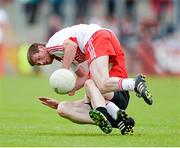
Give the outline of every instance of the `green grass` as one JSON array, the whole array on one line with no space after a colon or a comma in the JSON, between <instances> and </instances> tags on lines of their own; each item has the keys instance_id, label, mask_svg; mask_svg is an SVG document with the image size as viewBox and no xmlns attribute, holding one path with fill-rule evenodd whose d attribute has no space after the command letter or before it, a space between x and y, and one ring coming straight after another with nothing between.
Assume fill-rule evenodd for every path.
<instances>
[{"instance_id":1,"label":"green grass","mask_svg":"<svg viewBox=\"0 0 180 148\"><path fill-rule=\"evenodd\" d=\"M40 103L36 98L39 96L48 96L56 98L60 100L72 100L74 97L62 96L56 95L50 88L48 84L48 79L44 77L39 77L7 76L0 80L0 146L13 146L22 147L31 146L46 147L61 146L65 147L67 146L74 147L72 146L81 147L103 147L148 146L161 146L165 147L172 146L180 147L180 78L164 78L154 77L148 78L148 84L154 97L154 104L151 106L146 105L143 100L138 99L132 92L129 106L127 110L128 114L134 117L136 121L135 132L133 136L121 136L116 128L109 136L102 133L98 127L91 125L79 125L71 122L58 116L55 111L40 104ZM83 98L83 89L80 92L76 94L75 98Z\"/></svg>"}]
</instances>

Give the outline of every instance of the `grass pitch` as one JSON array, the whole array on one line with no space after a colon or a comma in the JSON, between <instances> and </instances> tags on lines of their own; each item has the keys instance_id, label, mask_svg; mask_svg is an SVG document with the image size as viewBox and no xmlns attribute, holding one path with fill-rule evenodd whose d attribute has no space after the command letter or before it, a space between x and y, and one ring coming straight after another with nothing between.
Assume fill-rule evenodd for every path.
<instances>
[{"instance_id":1,"label":"grass pitch","mask_svg":"<svg viewBox=\"0 0 180 148\"><path fill-rule=\"evenodd\" d=\"M71 122L58 116L55 111L42 105L36 98L39 96L46 96L53 97L60 100L71 100L75 98L79 99L83 97L83 90L77 93L75 97L61 96L54 93L49 86L47 77L40 77L6 76L0 80L0 147L8 146L11 147L15 146L20 147L32 146L45 147L51 147L55 146L64 147L109 147L144 146L142 147L150 146L167 147L171 146L180 147L180 78L170 78L148 77L148 84L154 98L154 104L151 106L146 105L143 100L139 99L131 92L131 99L127 111L129 115L135 117L136 124L133 136L122 136L116 128L111 134L105 135L98 127L91 125L79 125Z\"/></svg>"}]
</instances>

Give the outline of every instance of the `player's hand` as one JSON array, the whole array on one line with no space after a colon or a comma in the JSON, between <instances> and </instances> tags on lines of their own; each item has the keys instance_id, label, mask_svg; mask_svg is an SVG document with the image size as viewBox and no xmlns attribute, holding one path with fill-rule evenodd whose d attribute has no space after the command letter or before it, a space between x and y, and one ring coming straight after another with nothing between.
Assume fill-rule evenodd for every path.
<instances>
[{"instance_id":1,"label":"player's hand","mask_svg":"<svg viewBox=\"0 0 180 148\"><path fill-rule=\"evenodd\" d=\"M86 82L86 77L77 77L75 86L72 90L68 92L68 95L71 96L75 95L75 92L84 86L85 80Z\"/></svg>"},{"instance_id":2,"label":"player's hand","mask_svg":"<svg viewBox=\"0 0 180 148\"><path fill-rule=\"evenodd\" d=\"M75 94L76 90L74 89L68 92L69 97L70 96L76 95Z\"/></svg>"},{"instance_id":3,"label":"player's hand","mask_svg":"<svg viewBox=\"0 0 180 148\"><path fill-rule=\"evenodd\" d=\"M58 101L48 97L38 97L39 101L40 100L42 104L54 109L57 109L59 102Z\"/></svg>"},{"instance_id":4,"label":"player's hand","mask_svg":"<svg viewBox=\"0 0 180 148\"><path fill-rule=\"evenodd\" d=\"M86 77L77 77L75 86L74 90L76 91L80 89L84 86L84 84L87 79Z\"/></svg>"}]
</instances>

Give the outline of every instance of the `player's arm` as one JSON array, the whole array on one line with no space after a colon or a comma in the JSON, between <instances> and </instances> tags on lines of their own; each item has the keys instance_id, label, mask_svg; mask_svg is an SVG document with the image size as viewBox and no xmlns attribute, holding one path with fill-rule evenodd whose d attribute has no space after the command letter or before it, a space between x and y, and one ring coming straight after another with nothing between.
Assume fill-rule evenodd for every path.
<instances>
[{"instance_id":1,"label":"player's arm","mask_svg":"<svg viewBox=\"0 0 180 148\"><path fill-rule=\"evenodd\" d=\"M85 81L88 79L88 74L84 68L83 65L79 64L78 67L77 71L75 72L77 76L76 85L75 89L77 90L84 86Z\"/></svg>"},{"instance_id":2,"label":"player's arm","mask_svg":"<svg viewBox=\"0 0 180 148\"><path fill-rule=\"evenodd\" d=\"M74 95L76 91L83 87L85 82L88 78L88 74L83 65L84 64L79 64L77 70L75 72L77 76L75 87L74 86L73 90L68 93L70 96Z\"/></svg>"},{"instance_id":3,"label":"player's arm","mask_svg":"<svg viewBox=\"0 0 180 148\"><path fill-rule=\"evenodd\" d=\"M64 50L63 64L62 68L69 69L74 59L76 54L77 48L78 45L74 42L69 39L68 39L66 40L65 40L63 44Z\"/></svg>"},{"instance_id":4,"label":"player's arm","mask_svg":"<svg viewBox=\"0 0 180 148\"><path fill-rule=\"evenodd\" d=\"M82 63L81 63L77 66L77 70L75 72L77 76L82 77L88 77L88 71L86 69L86 65L85 64L87 63L84 62Z\"/></svg>"}]
</instances>

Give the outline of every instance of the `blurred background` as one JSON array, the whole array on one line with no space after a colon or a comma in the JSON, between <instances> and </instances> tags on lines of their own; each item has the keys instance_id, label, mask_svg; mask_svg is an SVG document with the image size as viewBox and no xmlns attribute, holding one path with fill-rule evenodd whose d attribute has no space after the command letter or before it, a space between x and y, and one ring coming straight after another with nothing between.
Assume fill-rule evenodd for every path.
<instances>
[{"instance_id":1,"label":"blurred background","mask_svg":"<svg viewBox=\"0 0 180 148\"><path fill-rule=\"evenodd\" d=\"M56 61L53 66L35 67L31 67L27 62L26 57L27 49L31 43L37 42L46 43L48 40L54 33L62 28L73 25L83 23L95 23L113 30L117 35L123 47L126 57L127 67L130 74L140 73L141 72L148 75L180 75L180 43L179 45L180 37L180 0L0 0L0 76L2 77L6 75L21 75L47 74L58 68Z\"/></svg>"}]
</instances>

